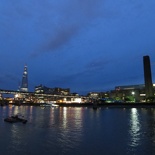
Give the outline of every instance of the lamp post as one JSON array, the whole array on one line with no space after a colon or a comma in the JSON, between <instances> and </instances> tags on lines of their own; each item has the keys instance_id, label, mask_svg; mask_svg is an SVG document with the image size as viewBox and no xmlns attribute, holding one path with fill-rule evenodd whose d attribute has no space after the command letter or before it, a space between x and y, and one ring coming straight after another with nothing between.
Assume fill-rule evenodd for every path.
<instances>
[{"instance_id":1,"label":"lamp post","mask_svg":"<svg viewBox=\"0 0 155 155\"><path fill-rule=\"evenodd\" d=\"M131 93L133 97L134 100L133 100L135 103L135 92L133 90Z\"/></svg>"}]
</instances>

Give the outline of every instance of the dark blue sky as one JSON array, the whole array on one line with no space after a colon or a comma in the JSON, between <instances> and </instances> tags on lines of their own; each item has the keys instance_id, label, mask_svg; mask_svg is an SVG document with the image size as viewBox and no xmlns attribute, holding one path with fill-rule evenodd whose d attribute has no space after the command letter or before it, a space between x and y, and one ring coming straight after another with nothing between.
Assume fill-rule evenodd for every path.
<instances>
[{"instance_id":1,"label":"dark blue sky","mask_svg":"<svg viewBox=\"0 0 155 155\"><path fill-rule=\"evenodd\" d=\"M153 0L145 1L147 0L119 0L115 1L111 0L46 0L27 0L23 1L19 0L1 0L0 3L0 89L11 89L16 90L21 81L24 65L28 64L29 86L30 91L33 91L35 86L42 84L49 87L54 87L71 88L71 92L75 92L82 93L92 91L104 91L114 89L115 86L121 85L140 84L144 83L143 72L143 55L149 55L151 59L153 82L155 82L155 1Z\"/></svg>"}]
</instances>

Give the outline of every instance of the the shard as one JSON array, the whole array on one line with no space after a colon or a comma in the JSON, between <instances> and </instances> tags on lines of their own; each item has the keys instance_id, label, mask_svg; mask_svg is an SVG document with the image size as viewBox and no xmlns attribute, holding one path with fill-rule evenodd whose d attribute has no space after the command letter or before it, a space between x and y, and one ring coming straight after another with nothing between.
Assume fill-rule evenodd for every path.
<instances>
[{"instance_id":1,"label":"the shard","mask_svg":"<svg viewBox=\"0 0 155 155\"><path fill-rule=\"evenodd\" d=\"M21 86L20 90L23 92L28 92L28 76L27 67L25 64L24 68L24 72L23 73Z\"/></svg>"}]
</instances>

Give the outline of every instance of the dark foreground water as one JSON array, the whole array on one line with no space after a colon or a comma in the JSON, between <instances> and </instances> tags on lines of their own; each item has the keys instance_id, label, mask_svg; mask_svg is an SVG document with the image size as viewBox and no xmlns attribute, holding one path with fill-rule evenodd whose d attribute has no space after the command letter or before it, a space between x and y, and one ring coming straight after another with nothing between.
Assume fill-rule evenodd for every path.
<instances>
[{"instance_id":1,"label":"dark foreground water","mask_svg":"<svg viewBox=\"0 0 155 155\"><path fill-rule=\"evenodd\" d=\"M127 155L155 155L155 109L151 108L145 109L147 108L101 108L95 111L91 108L81 107L75 108L77 107L67 108L63 107L55 108L57 107L41 109L40 107L17 106L13 107L5 106L7 107L0 107L0 155ZM16 123L12 124L4 122L4 118L18 113L22 114L28 120L28 124Z\"/></svg>"}]
</instances>

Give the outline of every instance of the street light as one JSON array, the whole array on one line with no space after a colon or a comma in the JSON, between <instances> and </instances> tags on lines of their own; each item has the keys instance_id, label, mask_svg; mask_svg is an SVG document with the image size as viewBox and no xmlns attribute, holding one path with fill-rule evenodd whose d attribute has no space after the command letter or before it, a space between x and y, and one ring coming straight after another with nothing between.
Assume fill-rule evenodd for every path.
<instances>
[{"instance_id":1,"label":"street light","mask_svg":"<svg viewBox=\"0 0 155 155\"><path fill-rule=\"evenodd\" d=\"M133 91L130 93L133 95L134 101L135 103L135 92Z\"/></svg>"},{"instance_id":2,"label":"street light","mask_svg":"<svg viewBox=\"0 0 155 155\"><path fill-rule=\"evenodd\" d=\"M132 95L135 95L135 93L136 92L132 91Z\"/></svg>"}]
</instances>

